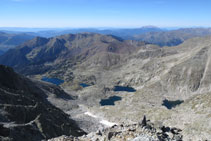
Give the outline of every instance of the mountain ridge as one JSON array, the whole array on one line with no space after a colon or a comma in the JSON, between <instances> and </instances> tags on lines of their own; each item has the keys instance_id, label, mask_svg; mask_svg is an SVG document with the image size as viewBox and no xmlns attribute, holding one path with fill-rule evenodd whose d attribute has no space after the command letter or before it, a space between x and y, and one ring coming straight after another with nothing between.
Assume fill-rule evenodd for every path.
<instances>
[{"instance_id":1,"label":"mountain ridge","mask_svg":"<svg viewBox=\"0 0 211 141\"><path fill-rule=\"evenodd\" d=\"M10 50L4 54L0 58L0 63L6 65L11 66L18 69L22 69L22 66L33 65L41 65L47 68L43 63L52 62L60 62L63 60L71 60L74 65L74 61L81 61L87 59L96 54L100 52L103 52L119 54L129 54L133 52L137 47L146 44L143 42L127 42L117 37L113 36L103 35L91 33L82 33L80 34L68 34L52 38L47 39L42 37L37 37L21 45L14 49Z\"/></svg>"}]
</instances>

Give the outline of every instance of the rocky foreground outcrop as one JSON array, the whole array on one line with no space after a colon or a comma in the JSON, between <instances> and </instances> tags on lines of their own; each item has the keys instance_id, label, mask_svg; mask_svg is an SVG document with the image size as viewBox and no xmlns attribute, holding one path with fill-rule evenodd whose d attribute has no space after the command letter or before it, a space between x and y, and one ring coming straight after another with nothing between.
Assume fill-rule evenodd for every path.
<instances>
[{"instance_id":1,"label":"rocky foreground outcrop","mask_svg":"<svg viewBox=\"0 0 211 141\"><path fill-rule=\"evenodd\" d=\"M98 132L93 132L87 135L81 136L83 137L63 136L48 140L49 141L182 141L183 139L183 135L181 134L181 130L177 128L166 127L162 125L156 125L149 121L151 120L146 120L146 119L145 115L141 123L129 124L125 124L115 125L110 128L108 128L101 130L96 131Z\"/></svg>"},{"instance_id":2,"label":"rocky foreground outcrop","mask_svg":"<svg viewBox=\"0 0 211 141\"><path fill-rule=\"evenodd\" d=\"M44 87L42 83L38 84L34 82L27 78L17 74L11 68L4 66L0 65L0 141L39 141L43 139L47 139L65 134L66 135L80 136L86 133L77 126L74 120L70 119L68 115L61 110L52 105L47 99L46 91L55 91L55 95L55 96L60 97L66 94L56 86L45 85L45 91L36 86L39 85ZM61 95L57 95L58 92Z\"/></svg>"}]
</instances>

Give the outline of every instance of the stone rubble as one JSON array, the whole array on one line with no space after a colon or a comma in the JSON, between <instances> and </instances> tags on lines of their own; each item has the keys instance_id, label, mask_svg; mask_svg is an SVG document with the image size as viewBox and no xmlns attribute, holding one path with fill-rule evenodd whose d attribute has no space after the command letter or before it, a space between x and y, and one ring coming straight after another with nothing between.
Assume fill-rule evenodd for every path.
<instances>
[{"instance_id":1,"label":"stone rubble","mask_svg":"<svg viewBox=\"0 0 211 141\"><path fill-rule=\"evenodd\" d=\"M64 136L59 137L57 138L47 140L49 141L181 141L183 140L183 136L181 133L182 130L180 129L162 126L160 127L155 127L155 126L150 120L146 120L146 119L145 115L141 123L129 124L131 125L125 124L115 125L109 128L103 129L96 132L93 132L87 135L81 136L82 137Z\"/></svg>"}]
</instances>

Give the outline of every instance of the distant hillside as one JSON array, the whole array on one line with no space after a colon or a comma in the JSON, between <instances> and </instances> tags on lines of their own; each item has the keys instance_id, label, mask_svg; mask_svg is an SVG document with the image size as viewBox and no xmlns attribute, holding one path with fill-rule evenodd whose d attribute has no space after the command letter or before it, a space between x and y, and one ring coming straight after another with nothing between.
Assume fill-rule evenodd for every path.
<instances>
[{"instance_id":1,"label":"distant hillside","mask_svg":"<svg viewBox=\"0 0 211 141\"><path fill-rule=\"evenodd\" d=\"M148 42L154 44L156 44L160 46L173 46L178 45L182 43L186 40L195 37L202 37L211 35L211 28L183 28L185 29L180 29L171 31L159 32L150 32L138 35L133 36L133 38L131 39L138 40Z\"/></svg>"},{"instance_id":2,"label":"distant hillside","mask_svg":"<svg viewBox=\"0 0 211 141\"><path fill-rule=\"evenodd\" d=\"M144 45L144 42L128 41L124 41L117 37L91 33L83 33L79 34L69 34L56 37L52 38L47 38L37 37L32 40L28 41L14 49L10 50L1 56L0 57L0 64L7 65L13 67L18 71L27 74L32 74L43 73L53 68L57 65L61 65L66 63L71 66L73 66L78 63L88 59L93 56L103 54L107 54L107 57L102 60L104 61L103 65L106 66L118 63L118 60L121 56L121 54L129 54L133 52L138 48ZM106 56L104 55L101 55L100 57Z\"/></svg>"},{"instance_id":3,"label":"distant hillside","mask_svg":"<svg viewBox=\"0 0 211 141\"><path fill-rule=\"evenodd\" d=\"M16 46L21 44L26 41L30 40L35 37L32 35L31 35L24 33L16 33L18 34L10 33L0 32L0 51L3 52L1 51L6 51L10 49L15 47Z\"/></svg>"}]
</instances>

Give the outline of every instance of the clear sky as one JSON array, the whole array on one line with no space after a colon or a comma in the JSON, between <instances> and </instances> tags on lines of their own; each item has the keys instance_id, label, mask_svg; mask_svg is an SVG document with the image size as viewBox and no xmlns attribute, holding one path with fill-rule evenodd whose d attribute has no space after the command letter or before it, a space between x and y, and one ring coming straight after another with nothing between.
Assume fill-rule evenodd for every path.
<instances>
[{"instance_id":1,"label":"clear sky","mask_svg":"<svg viewBox=\"0 0 211 141\"><path fill-rule=\"evenodd\" d=\"M0 27L139 27L147 25L152 25L162 27L177 27L200 26L211 26L211 0L0 0Z\"/></svg>"}]
</instances>

